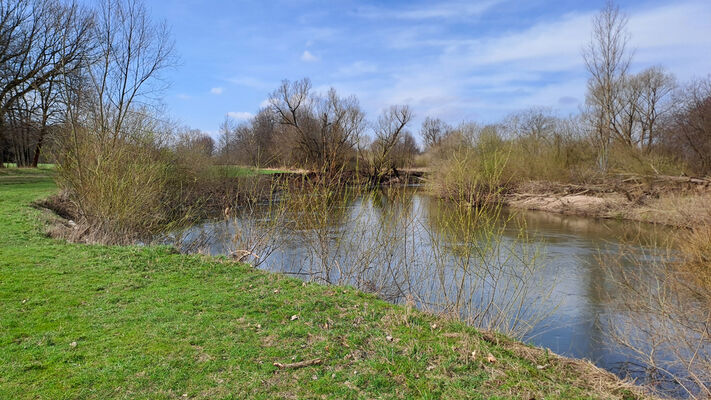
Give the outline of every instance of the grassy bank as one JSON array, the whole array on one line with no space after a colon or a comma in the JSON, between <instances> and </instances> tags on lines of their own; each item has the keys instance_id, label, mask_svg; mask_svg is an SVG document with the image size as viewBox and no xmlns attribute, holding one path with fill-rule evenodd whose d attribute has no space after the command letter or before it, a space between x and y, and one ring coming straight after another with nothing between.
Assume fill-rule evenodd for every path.
<instances>
[{"instance_id":1,"label":"grassy bank","mask_svg":"<svg viewBox=\"0 0 711 400\"><path fill-rule=\"evenodd\" d=\"M0 175L0 361L0 398L166 398L602 398L634 398L630 388L588 363L566 359L490 334L483 334L454 321L448 321L401 306L395 306L348 288L326 287L267 273L223 259L181 255L166 247L109 246L72 244L46 238L43 225L54 216L29 206L32 201L52 194L56 189L48 171L10 169ZM302 360L315 364L297 368Z\"/></svg>"}]
</instances>

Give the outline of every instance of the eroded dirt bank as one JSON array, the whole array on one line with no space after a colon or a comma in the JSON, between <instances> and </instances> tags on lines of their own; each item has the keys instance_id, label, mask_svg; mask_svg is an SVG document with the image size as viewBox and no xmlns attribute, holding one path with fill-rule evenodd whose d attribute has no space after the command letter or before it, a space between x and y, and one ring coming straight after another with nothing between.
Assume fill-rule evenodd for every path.
<instances>
[{"instance_id":1,"label":"eroded dirt bank","mask_svg":"<svg viewBox=\"0 0 711 400\"><path fill-rule=\"evenodd\" d=\"M504 198L505 204L513 208L544 211L569 215L622 219L654 223L686 228L711 223L711 179L684 177L660 176L651 177L628 176L601 183L579 185L542 182L529 182L519 185L513 190L507 193Z\"/></svg>"}]
</instances>

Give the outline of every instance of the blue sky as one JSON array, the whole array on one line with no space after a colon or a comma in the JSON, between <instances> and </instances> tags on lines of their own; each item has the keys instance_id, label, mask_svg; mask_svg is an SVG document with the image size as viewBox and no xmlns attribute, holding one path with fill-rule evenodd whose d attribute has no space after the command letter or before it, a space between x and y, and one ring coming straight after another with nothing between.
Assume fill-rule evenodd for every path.
<instances>
[{"instance_id":1,"label":"blue sky","mask_svg":"<svg viewBox=\"0 0 711 400\"><path fill-rule=\"evenodd\" d=\"M591 17L603 6L603 1L516 1L494 0L468 1L331 1L309 0L280 1L147 0L154 18L165 19L172 30L181 64L165 75L172 85L163 98L169 112L182 123L215 135L226 114L243 119L256 112L282 80L309 77L317 91L334 87L343 95L355 94L371 120L388 104L409 104L414 108L416 125L427 116L439 117L453 124L465 120L494 122L508 113L531 106L549 106L562 115L576 113L584 99L586 76L580 50L589 41ZM711 74L711 0L627 1L617 2L630 17L629 28L635 49L634 70L661 63L682 81Z\"/></svg>"}]
</instances>

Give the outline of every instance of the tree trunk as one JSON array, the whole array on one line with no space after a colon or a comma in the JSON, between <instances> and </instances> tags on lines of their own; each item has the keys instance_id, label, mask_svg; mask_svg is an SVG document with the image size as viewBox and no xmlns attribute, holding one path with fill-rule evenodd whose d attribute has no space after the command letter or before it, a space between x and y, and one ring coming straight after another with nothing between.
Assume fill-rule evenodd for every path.
<instances>
[{"instance_id":1,"label":"tree trunk","mask_svg":"<svg viewBox=\"0 0 711 400\"><path fill-rule=\"evenodd\" d=\"M0 109L0 169L4 168L4 162L5 162L4 158L6 149L5 149L3 137L4 137L4 126L3 119L4 113L3 115L4 110Z\"/></svg>"},{"instance_id":2,"label":"tree trunk","mask_svg":"<svg viewBox=\"0 0 711 400\"><path fill-rule=\"evenodd\" d=\"M36 145L35 148L33 159L30 166L33 168L37 168L43 142L44 136L44 130L42 130L39 137Z\"/></svg>"}]
</instances>

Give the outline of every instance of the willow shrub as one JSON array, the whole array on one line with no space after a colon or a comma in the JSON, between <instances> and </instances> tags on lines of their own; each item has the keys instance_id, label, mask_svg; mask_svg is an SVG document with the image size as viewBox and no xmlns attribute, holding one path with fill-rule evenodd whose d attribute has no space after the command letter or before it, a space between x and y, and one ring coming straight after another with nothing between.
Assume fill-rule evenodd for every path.
<instances>
[{"instance_id":1,"label":"willow shrub","mask_svg":"<svg viewBox=\"0 0 711 400\"><path fill-rule=\"evenodd\" d=\"M508 166L511 150L509 145L495 137L482 138L476 146L463 145L451 152L447 158L437 162L431 179L432 191L440 197L448 199L458 203L467 204L472 206L498 200L501 194L505 192L513 182L513 177Z\"/></svg>"},{"instance_id":2,"label":"willow shrub","mask_svg":"<svg viewBox=\"0 0 711 400\"><path fill-rule=\"evenodd\" d=\"M63 194L73 207L83 240L110 243L126 243L169 228L173 224L188 218L189 210L180 203L186 189L195 178L195 174L190 172L185 163L176 162L176 154L158 138L148 135L116 138L108 140L88 131L75 131L66 137L57 160L58 168L57 180Z\"/></svg>"}]
</instances>

